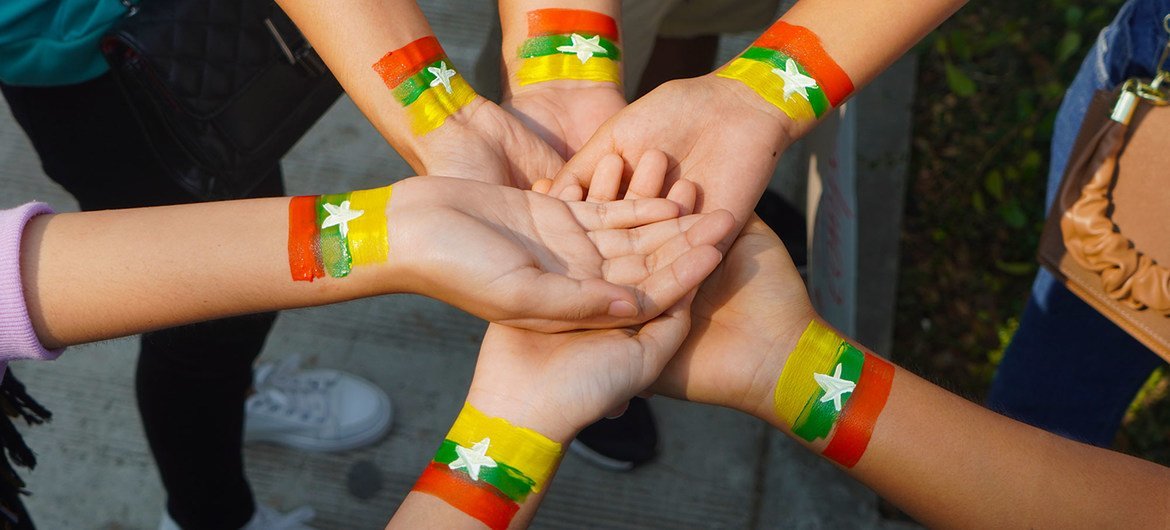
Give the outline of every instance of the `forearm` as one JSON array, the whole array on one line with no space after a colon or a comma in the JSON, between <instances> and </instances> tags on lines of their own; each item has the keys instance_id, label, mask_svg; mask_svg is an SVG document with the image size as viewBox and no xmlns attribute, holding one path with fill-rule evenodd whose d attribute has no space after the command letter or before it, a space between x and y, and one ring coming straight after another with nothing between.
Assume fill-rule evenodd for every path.
<instances>
[{"instance_id":1,"label":"forearm","mask_svg":"<svg viewBox=\"0 0 1170 530\"><path fill-rule=\"evenodd\" d=\"M63 214L37 217L27 225L22 242L21 263L22 280L30 317L42 343L49 348L106 339L194 322L242 314L329 303L400 290L403 280L394 273L395 262L387 261L371 267L353 266L344 278L326 274L311 281L294 281L290 250L290 198L273 198L148 208Z\"/></svg>"},{"instance_id":2,"label":"forearm","mask_svg":"<svg viewBox=\"0 0 1170 530\"><path fill-rule=\"evenodd\" d=\"M782 371L798 368L783 355L772 355L771 374L778 379L775 392L765 397L757 389L753 413L804 442L809 448L844 466L847 472L931 527L1055 527L1164 526L1170 522L1170 510L1164 502L1170 492L1170 471L1160 466L1107 450L1073 442L985 410L884 361L865 355L864 364L889 367L890 382L864 375L871 367L865 366L859 379L850 376L845 356L824 365L823 377L843 363L846 367L841 379L857 381L855 390L843 393L844 405L831 422L813 410L822 394L810 394L804 415L784 414L782 400L803 393ZM832 431L821 437L812 426L819 421L832 423ZM884 383L889 393L880 400ZM872 435L858 435L870 427Z\"/></svg>"},{"instance_id":3,"label":"forearm","mask_svg":"<svg viewBox=\"0 0 1170 530\"><path fill-rule=\"evenodd\" d=\"M458 73L448 80L454 90L445 90L446 85L432 86L435 77L427 69L442 60L446 68L454 71L455 67L440 49L434 54L436 44L419 47L418 40L435 35L415 0L364 0L336 3L301 0L280 0L280 4L310 41L358 107L386 139L419 174L428 174L427 134L465 106L474 104L474 92Z\"/></svg>"},{"instance_id":4,"label":"forearm","mask_svg":"<svg viewBox=\"0 0 1170 530\"><path fill-rule=\"evenodd\" d=\"M478 394L473 390L466 402L483 415L478 421L469 421L466 408L460 415L431 462L388 524L386 529L447 528L526 528L533 517L563 456L562 448L574 435L552 426L546 419L533 414L531 405L501 400L489 395ZM460 453L454 453L456 445L464 455L484 440L488 440L479 450L492 460L476 470L475 480ZM539 449L517 447L526 443L540 444ZM484 429L483 416L496 424ZM527 431L517 437L517 431Z\"/></svg>"},{"instance_id":5,"label":"forearm","mask_svg":"<svg viewBox=\"0 0 1170 530\"><path fill-rule=\"evenodd\" d=\"M530 89L553 85L561 88L594 87L621 89L621 40L619 35L621 2L617 0L500 0L499 5L502 33L502 49L505 97Z\"/></svg>"}]
</instances>

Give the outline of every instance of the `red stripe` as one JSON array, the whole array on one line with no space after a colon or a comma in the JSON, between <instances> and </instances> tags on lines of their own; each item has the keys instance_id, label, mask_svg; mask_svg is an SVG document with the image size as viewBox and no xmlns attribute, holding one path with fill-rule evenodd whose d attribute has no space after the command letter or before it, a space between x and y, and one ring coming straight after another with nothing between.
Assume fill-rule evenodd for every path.
<instances>
[{"instance_id":1,"label":"red stripe","mask_svg":"<svg viewBox=\"0 0 1170 530\"><path fill-rule=\"evenodd\" d=\"M612 17L597 12L585 10L554 8L533 10L528 14L529 32L529 37L577 33L592 35L599 35L618 44L619 34L617 25Z\"/></svg>"},{"instance_id":2,"label":"red stripe","mask_svg":"<svg viewBox=\"0 0 1170 530\"><path fill-rule=\"evenodd\" d=\"M754 45L780 51L791 57L808 71L825 93L831 105L835 108L854 91L853 83L841 67L828 55L816 34L806 28L789 24L782 21L778 21L755 41Z\"/></svg>"},{"instance_id":3,"label":"red stripe","mask_svg":"<svg viewBox=\"0 0 1170 530\"><path fill-rule=\"evenodd\" d=\"M396 87L404 81L418 72L424 67L440 59L444 54L442 47L434 36L427 36L416 40L399 49L389 52L373 65L373 69L377 72L387 86L392 89Z\"/></svg>"},{"instance_id":4,"label":"red stripe","mask_svg":"<svg viewBox=\"0 0 1170 530\"><path fill-rule=\"evenodd\" d=\"M325 275L319 254L319 234L316 222L316 196L300 196L292 198L289 204L289 227L288 248L290 272L294 281L312 281Z\"/></svg>"},{"instance_id":5,"label":"red stripe","mask_svg":"<svg viewBox=\"0 0 1170 530\"><path fill-rule=\"evenodd\" d=\"M485 524L493 530L506 530L518 509L519 505L499 492L493 487L483 482L472 482L467 475L451 471L447 465L432 462L424 471L416 483L412 491L425 493L436 497Z\"/></svg>"},{"instance_id":6,"label":"red stripe","mask_svg":"<svg viewBox=\"0 0 1170 530\"><path fill-rule=\"evenodd\" d=\"M870 440L876 421L887 401L890 391L895 370L894 366L885 360L867 352L860 377L854 391L845 405L834 436L822 454L848 468L854 467L864 453Z\"/></svg>"}]
</instances>

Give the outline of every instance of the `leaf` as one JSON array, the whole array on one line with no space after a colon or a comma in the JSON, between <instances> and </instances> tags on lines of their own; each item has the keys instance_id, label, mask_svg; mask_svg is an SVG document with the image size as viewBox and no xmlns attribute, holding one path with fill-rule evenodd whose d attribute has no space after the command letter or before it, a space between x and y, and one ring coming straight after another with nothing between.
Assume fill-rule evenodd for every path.
<instances>
[{"instance_id":1,"label":"leaf","mask_svg":"<svg viewBox=\"0 0 1170 530\"><path fill-rule=\"evenodd\" d=\"M1022 228L1027 222L1027 218L1017 200L1012 200L1002 205L999 212L1000 216L1009 227L1016 229Z\"/></svg>"},{"instance_id":2,"label":"leaf","mask_svg":"<svg viewBox=\"0 0 1170 530\"><path fill-rule=\"evenodd\" d=\"M986 213L986 207L984 198L982 193L978 190L974 190L972 193L971 204L976 213L981 214Z\"/></svg>"},{"instance_id":3,"label":"leaf","mask_svg":"<svg viewBox=\"0 0 1170 530\"><path fill-rule=\"evenodd\" d=\"M948 61L945 65L945 69L947 82L950 89L953 93L961 97L969 97L975 94L976 88L974 81L952 63Z\"/></svg>"},{"instance_id":4,"label":"leaf","mask_svg":"<svg viewBox=\"0 0 1170 530\"><path fill-rule=\"evenodd\" d=\"M995 264L996 268L1001 271L1008 274L1020 276L1025 276L1034 274L1036 270L1036 265L1032 262L1009 262L1001 260L997 260Z\"/></svg>"},{"instance_id":5,"label":"leaf","mask_svg":"<svg viewBox=\"0 0 1170 530\"><path fill-rule=\"evenodd\" d=\"M992 170L985 176L984 183L984 187L990 195L998 201L1003 201L1003 175L997 170Z\"/></svg>"},{"instance_id":6,"label":"leaf","mask_svg":"<svg viewBox=\"0 0 1170 530\"><path fill-rule=\"evenodd\" d=\"M1057 52L1056 63L1063 63L1080 50L1082 40L1080 34L1074 31L1069 31L1065 33L1057 47Z\"/></svg>"}]
</instances>

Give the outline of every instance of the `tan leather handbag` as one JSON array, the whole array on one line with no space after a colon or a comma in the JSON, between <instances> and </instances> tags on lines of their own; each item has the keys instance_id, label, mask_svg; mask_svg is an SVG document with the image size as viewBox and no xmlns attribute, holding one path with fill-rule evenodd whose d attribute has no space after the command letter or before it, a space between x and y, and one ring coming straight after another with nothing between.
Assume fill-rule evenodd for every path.
<instances>
[{"instance_id":1,"label":"tan leather handbag","mask_svg":"<svg viewBox=\"0 0 1170 530\"><path fill-rule=\"evenodd\" d=\"M1116 92L1097 92L1086 114L1041 239L1038 260L1073 292L1165 360L1170 361L1170 180L1170 107L1159 89L1161 75L1150 85L1132 79Z\"/></svg>"}]
</instances>

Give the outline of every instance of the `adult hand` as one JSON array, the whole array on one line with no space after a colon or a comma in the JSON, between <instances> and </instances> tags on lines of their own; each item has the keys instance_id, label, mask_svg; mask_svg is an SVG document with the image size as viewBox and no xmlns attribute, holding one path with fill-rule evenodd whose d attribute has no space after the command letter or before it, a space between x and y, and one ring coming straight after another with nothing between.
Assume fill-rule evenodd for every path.
<instances>
[{"instance_id":1,"label":"adult hand","mask_svg":"<svg viewBox=\"0 0 1170 530\"><path fill-rule=\"evenodd\" d=\"M782 366L808 323L815 315L804 284L779 238L757 217L753 216L729 250L721 264L701 288L692 306L693 325L689 336L653 387L655 392L682 399L731 407L764 417L757 409L772 402L770 395L776 383L776 370L763 369L769 366Z\"/></svg>"},{"instance_id":2,"label":"adult hand","mask_svg":"<svg viewBox=\"0 0 1170 530\"><path fill-rule=\"evenodd\" d=\"M404 277L410 291L432 296L492 321L547 332L632 325L656 317L700 283L722 258L714 245L732 234L734 222L727 212L679 218L680 205L665 199L630 200L610 203L565 202L538 193L447 178L419 177L396 183L387 211L391 255L400 262L394 273Z\"/></svg>"},{"instance_id":3,"label":"adult hand","mask_svg":"<svg viewBox=\"0 0 1170 530\"><path fill-rule=\"evenodd\" d=\"M613 83L575 80L556 80L526 86L506 91L501 106L516 117L554 149L563 159L568 159L581 149L603 123L627 105L620 86Z\"/></svg>"},{"instance_id":4,"label":"adult hand","mask_svg":"<svg viewBox=\"0 0 1170 530\"><path fill-rule=\"evenodd\" d=\"M418 160L410 162L418 174L465 178L493 184L508 186L527 190L539 179L552 177L563 167L564 159L538 136L526 127L516 118L494 103L483 98L477 99L452 117L442 126L419 139Z\"/></svg>"},{"instance_id":5,"label":"adult hand","mask_svg":"<svg viewBox=\"0 0 1170 530\"><path fill-rule=\"evenodd\" d=\"M790 144L789 119L743 84L733 80L708 75L702 77L668 82L627 107L605 123L580 151L562 169L552 187L552 194L566 200L581 199L590 188L594 170L603 158L611 154L620 156L625 163L627 175L645 152L652 149L664 152L669 160L668 184L685 178L698 186L697 212L728 209L741 225L746 222L770 178L780 153Z\"/></svg>"}]
</instances>

